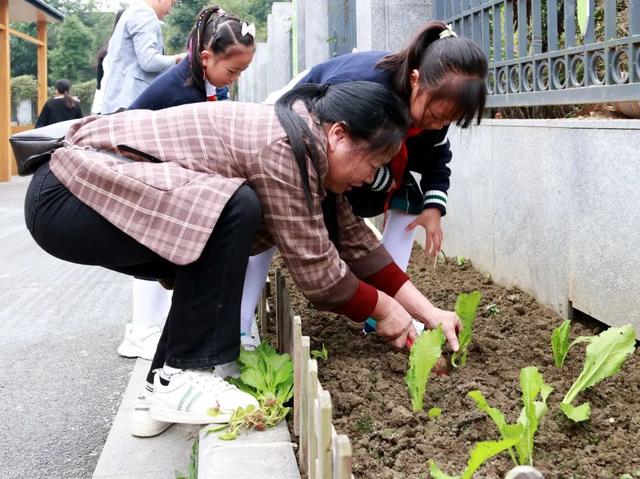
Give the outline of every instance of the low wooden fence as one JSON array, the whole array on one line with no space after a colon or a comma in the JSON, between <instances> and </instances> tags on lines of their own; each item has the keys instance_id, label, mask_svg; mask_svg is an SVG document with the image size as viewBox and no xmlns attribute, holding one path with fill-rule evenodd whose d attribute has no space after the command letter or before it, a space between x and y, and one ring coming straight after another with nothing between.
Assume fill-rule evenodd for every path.
<instances>
[{"instance_id":1,"label":"low wooden fence","mask_svg":"<svg viewBox=\"0 0 640 479\"><path fill-rule=\"evenodd\" d=\"M277 348L281 353L287 352L291 354L294 366L294 433L299 441L298 460L301 471L307 474L309 479L352 479L352 459L351 444L347 435L337 433L332 423L332 406L330 393L323 389L318 379L318 367L316 359L310 359L310 337L302 336L301 317L292 315L288 291L285 279L278 268L275 273L274 286L268 282L262 294L258 307L258 311L261 333L265 333L270 329L272 316L267 299L273 286L275 297L275 328Z\"/></svg>"}]
</instances>

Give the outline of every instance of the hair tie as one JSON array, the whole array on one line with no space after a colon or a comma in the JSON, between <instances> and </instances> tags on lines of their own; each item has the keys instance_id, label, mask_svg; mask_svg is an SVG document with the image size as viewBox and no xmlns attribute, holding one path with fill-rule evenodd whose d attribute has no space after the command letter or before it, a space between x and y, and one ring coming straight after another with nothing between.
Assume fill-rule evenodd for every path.
<instances>
[{"instance_id":1,"label":"hair tie","mask_svg":"<svg viewBox=\"0 0 640 479\"><path fill-rule=\"evenodd\" d=\"M241 36L243 37L247 35L248 34L255 38L256 34L256 28L254 23L248 24L247 23L243 21L241 24Z\"/></svg>"},{"instance_id":2,"label":"hair tie","mask_svg":"<svg viewBox=\"0 0 640 479\"><path fill-rule=\"evenodd\" d=\"M458 35L453 31L452 26L451 24L448 24L444 30L440 32L439 37L439 39L441 39L449 37L458 37Z\"/></svg>"}]
</instances>

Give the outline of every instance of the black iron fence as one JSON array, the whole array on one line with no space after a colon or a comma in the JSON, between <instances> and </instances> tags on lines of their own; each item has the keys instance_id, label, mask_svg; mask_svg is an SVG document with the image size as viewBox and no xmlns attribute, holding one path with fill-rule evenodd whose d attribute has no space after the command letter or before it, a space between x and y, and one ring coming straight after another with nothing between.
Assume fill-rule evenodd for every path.
<instances>
[{"instance_id":1,"label":"black iron fence","mask_svg":"<svg viewBox=\"0 0 640 479\"><path fill-rule=\"evenodd\" d=\"M351 52L356 45L356 0L329 0L328 6L329 16L329 51L331 57Z\"/></svg>"},{"instance_id":2,"label":"black iron fence","mask_svg":"<svg viewBox=\"0 0 640 479\"><path fill-rule=\"evenodd\" d=\"M583 103L640 100L640 0L436 0L436 16L451 24L457 33L471 38L480 45L490 60L490 70L487 86L489 95L488 106L495 107Z\"/></svg>"}]
</instances>

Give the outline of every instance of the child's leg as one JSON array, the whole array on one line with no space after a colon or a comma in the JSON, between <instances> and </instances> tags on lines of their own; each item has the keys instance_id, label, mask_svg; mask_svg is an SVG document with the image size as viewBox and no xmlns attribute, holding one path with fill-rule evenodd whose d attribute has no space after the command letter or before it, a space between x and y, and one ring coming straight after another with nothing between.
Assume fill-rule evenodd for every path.
<instances>
[{"instance_id":1,"label":"child's leg","mask_svg":"<svg viewBox=\"0 0 640 479\"><path fill-rule=\"evenodd\" d=\"M259 254L250 257L247 266L242 296L241 311L241 333L251 336L251 329L257 305L262 291L264 287L270 264L276 248L275 246Z\"/></svg>"},{"instance_id":2,"label":"child's leg","mask_svg":"<svg viewBox=\"0 0 640 479\"><path fill-rule=\"evenodd\" d=\"M406 272L411 253L415 235L415 229L406 232L406 228L417 216L396 210L389 210L383 234L383 244L399 267ZM375 331L375 320L370 318L365 322L364 331L368 333ZM424 328L423 324L414 319L414 324L419 334Z\"/></svg>"},{"instance_id":3,"label":"child's leg","mask_svg":"<svg viewBox=\"0 0 640 479\"><path fill-rule=\"evenodd\" d=\"M150 281L133 278L133 310L132 323L135 329L137 327L143 328L151 326L155 326L162 329L171 305L171 292L166 290L156 281Z\"/></svg>"}]
</instances>

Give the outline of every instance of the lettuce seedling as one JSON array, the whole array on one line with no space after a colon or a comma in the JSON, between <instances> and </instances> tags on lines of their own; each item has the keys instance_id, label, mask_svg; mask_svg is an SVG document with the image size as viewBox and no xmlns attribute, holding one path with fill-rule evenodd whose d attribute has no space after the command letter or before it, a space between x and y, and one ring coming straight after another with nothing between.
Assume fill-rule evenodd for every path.
<instances>
[{"instance_id":1,"label":"lettuce seedling","mask_svg":"<svg viewBox=\"0 0 640 479\"><path fill-rule=\"evenodd\" d=\"M465 469L461 475L455 476L450 476L442 472L438 467L433 460L429 460L430 468L430 474L432 479L471 479L473 475L481 466L484 462L502 452L512 447L518 442L518 438L513 438L496 441L484 441L475 444L470 454L470 458Z\"/></svg>"},{"instance_id":2,"label":"lettuce seedling","mask_svg":"<svg viewBox=\"0 0 640 479\"><path fill-rule=\"evenodd\" d=\"M474 323L478 306L482 298L482 294L477 290L469 294L459 294L456 301L455 307L455 311L462 323L462 329L459 335L459 350L452 355L451 362L454 367L464 366L466 362L468 346L471 342L473 330L473 323Z\"/></svg>"},{"instance_id":3,"label":"lettuce seedling","mask_svg":"<svg viewBox=\"0 0 640 479\"><path fill-rule=\"evenodd\" d=\"M586 357L582 372L566 394L561 403L561 408L567 417L576 422L587 420L590 416L590 406L588 402L576 407L571 404L580 392L595 385L604 379L614 375L619 371L622 365L635 348L635 330L630 324L620 327L613 327L592 338L590 343L586 350Z\"/></svg>"},{"instance_id":4,"label":"lettuce seedling","mask_svg":"<svg viewBox=\"0 0 640 479\"><path fill-rule=\"evenodd\" d=\"M579 336L569 345L570 320L565 320L561 325L553 330L552 334L551 343L555 366L559 368L563 367L567 355L570 349L577 344L586 342L590 342L594 338L591 336Z\"/></svg>"},{"instance_id":5,"label":"lettuce seedling","mask_svg":"<svg viewBox=\"0 0 640 479\"><path fill-rule=\"evenodd\" d=\"M477 390L469 392L468 396L474 400L478 408L484 412L493 420L504 440L518 439L514 444L517 456L513 454L513 450L509 449L510 455L516 465L533 465L534 436L539 424L540 420L548 410L546 401L553 388L545 384L541 373L534 367L527 367L520 370L520 382L522 393L522 401L524 406L516 423L508 424L504 416L500 410L489 406L481 392ZM539 393L542 401L535 401Z\"/></svg>"},{"instance_id":6,"label":"lettuce seedling","mask_svg":"<svg viewBox=\"0 0 640 479\"><path fill-rule=\"evenodd\" d=\"M423 332L415 341L411 349L409 357L409 367L405 379L411 397L412 407L414 412L422 410L426 388L430 372L440 356L445 339L441 326L436 329Z\"/></svg>"},{"instance_id":7,"label":"lettuce seedling","mask_svg":"<svg viewBox=\"0 0 640 479\"><path fill-rule=\"evenodd\" d=\"M212 428L207 432L217 432L227 429L219 438L229 440L235 439L237 433L241 427L259 430L274 426L285 417L291 409L283 405L293 397L293 364L289 354L278 354L274 348L266 342L262 342L254 351L241 350L238 360L241 367L241 373L239 378L229 378L228 381L240 389L254 396L260 404L259 409L251 405L246 408L239 408L235 411L228 425ZM210 414L215 415L216 411L211 409Z\"/></svg>"}]
</instances>

